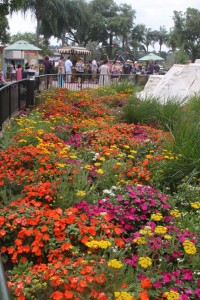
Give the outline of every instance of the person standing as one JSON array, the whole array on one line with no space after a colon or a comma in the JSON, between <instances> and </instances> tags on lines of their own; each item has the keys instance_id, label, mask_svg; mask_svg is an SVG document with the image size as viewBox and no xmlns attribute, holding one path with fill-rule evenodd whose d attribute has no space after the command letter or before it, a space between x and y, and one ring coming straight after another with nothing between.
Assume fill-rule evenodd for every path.
<instances>
[{"instance_id":1,"label":"person standing","mask_svg":"<svg viewBox=\"0 0 200 300\"><path fill-rule=\"evenodd\" d=\"M75 66L76 70L77 77L78 81L78 87L81 87L81 82L83 82L83 77L85 65L83 61L83 58L79 58L79 59Z\"/></svg>"},{"instance_id":2,"label":"person standing","mask_svg":"<svg viewBox=\"0 0 200 300\"><path fill-rule=\"evenodd\" d=\"M51 74L52 74L52 64L50 60L49 61L49 57L50 56L46 55L44 60L43 62L44 68L44 72L46 76L47 74L47 79L46 84L47 82L47 89L49 88L49 84L51 87L51 81L52 83L51 76L48 75Z\"/></svg>"},{"instance_id":3,"label":"person standing","mask_svg":"<svg viewBox=\"0 0 200 300\"><path fill-rule=\"evenodd\" d=\"M120 61L114 61L112 66L111 68L112 78L115 83L118 83L121 73L122 75L122 70L121 66Z\"/></svg>"},{"instance_id":4,"label":"person standing","mask_svg":"<svg viewBox=\"0 0 200 300\"><path fill-rule=\"evenodd\" d=\"M99 67L100 76L99 79L99 85L104 86L102 85L106 85L110 83L110 68L108 64L108 60L104 60L103 64Z\"/></svg>"},{"instance_id":5,"label":"person standing","mask_svg":"<svg viewBox=\"0 0 200 300\"><path fill-rule=\"evenodd\" d=\"M93 59L91 65L92 79L92 83L96 83L96 78L98 67L96 59Z\"/></svg>"},{"instance_id":6,"label":"person standing","mask_svg":"<svg viewBox=\"0 0 200 300\"><path fill-rule=\"evenodd\" d=\"M58 87L63 87L64 81L63 77L65 73L65 61L64 57L61 56L58 66Z\"/></svg>"},{"instance_id":7,"label":"person standing","mask_svg":"<svg viewBox=\"0 0 200 300\"><path fill-rule=\"evenodd\" d=\"M69 83L71 82L72 71L72 67L73 65L70 59L70 55L65 62L65 68L66 78L66 82Z\"/></svg>"},{"instance_id":8,"label":"person standing","mask_svg":"<svg viewBox=\"0 0 200 300\"><path fill-rule=\"evenodd\" d=\"M3 71L0 69L0 88L4 86L5 84L6 86L6 83Z\"/></svg>"},{"instance_id":9,"label":"person standing","mask_svg":"<svg viewBox=\"0 0 200 300\"><path fill-rule=\"evenodd\" d=\"M19 64L18 63L16 70L16 79L17 81L22 80L22 66Z\"/></svg>"},{"instance_id":10,"label":"person standing","mask_svg":"<svg viewBox=\"0 0 200 300\"><path fill-rule=\"evenodd\" d=\"M23 79L27 78L27 71L30 67L30 66L28 62L26 62L25 65L25 67L23 71Z\"/></svg>"},{"instance_id":11,"label":"person standing","mask_svg":"<svg viewBox=\"0 0 200 300\"><path fill-rule=\"evenodd\" d=\"M123 66L123 74L127 76L124 77L129 78L132 71L132 65L129 63L132 61L129 60L125 61L125 62Z\"/></svg>"},{"instance_id":12,"label":"person standing","mask_svg":"<svg viewBox=\"0 0 200 300\"><path fill-rule=\"evenodd\" d=\"M14 60L12 60L10 66L10 80L11 82L16 79L16 69Z\"/></svg>"}]
</instances>

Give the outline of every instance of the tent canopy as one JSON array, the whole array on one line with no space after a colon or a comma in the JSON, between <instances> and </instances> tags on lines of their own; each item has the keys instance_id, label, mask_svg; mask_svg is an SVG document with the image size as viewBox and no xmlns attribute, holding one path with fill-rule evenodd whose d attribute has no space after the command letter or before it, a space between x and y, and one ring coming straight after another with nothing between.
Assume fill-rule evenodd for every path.
<instances>
[{"instance_id":1,"label":"tent canopy","mask_svg":"<svg viewBox=\"0 0 200 300\"><path fill-rule=\"evenodd\" d=\"M58 53L65 54L73 54L88 55L92 53L84 47L70 46L66 46L58 49Z\"/></svg>"},{"instance_id":2,"label":"tent canopy","mask_svg":"<svg viewBox=\"0 0 200 300\"><path fill-rule=\"evenodd\" d=\"M147 61L151 60L156 61L160 61L165 60L163 58L159 56L154 53L150 53L145 56L137 60L140 61Z\"/></svg>"},{"instance_id":3,"label":"tent canopy","mask_svg":"<svg viewBox=\"0 0 200 300\"><path fill-rule=\"evenodd\" d=\"M33 45L28 42L23 40L20 40L4 48L4 50L17 51L21 51L25 50L30 51L28 50L32 51L34 50L35 51L40 51L41 49Z\"/></svg>"}]
</instances>

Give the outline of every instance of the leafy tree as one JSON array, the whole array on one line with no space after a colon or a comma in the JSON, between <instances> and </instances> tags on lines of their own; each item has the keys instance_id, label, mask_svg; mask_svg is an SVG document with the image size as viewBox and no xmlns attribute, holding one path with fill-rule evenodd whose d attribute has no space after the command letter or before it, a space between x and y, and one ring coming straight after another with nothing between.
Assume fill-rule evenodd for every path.
<instances>
[{"instance_id":1,"label":"leafy tree","mask_svg":"<svg viewBox=\"0 0 200 300\"><path fill-rule=\"evenodd\" d=\"M7 17L4 14L3 16L0 12L0 41L3 43L7 43L9 40L9 33L8 35L7 31L9 28Z\"/></svg>"},{"instance_id":2,"label":"leafy tree","mask_svg":"<svg viewBox=\"0 0 200 300\"><path fill-rule=\"evenodd\" d=\"M57 38L62 40L62 46L65 44L72 43L85 44L89 40L87 30L89 22L88 21L89 15L88 17L87 3L83 0L75 0L77 1L69 0L57 0L57 8L53 15L52 15L50 20L46 18L42 20L41 25L41 32L46 36L53 36ZM50 27L48 22L52 22L55 26Z\"/></svg>"},{"instance_id":3,"label":"leafy tree","mask_svg":"<svg viewBox=\"0 0 200 300\"><path fill-rule=\"evenodd\" d=\"M9 41L9 35L7 31L9 30L9 25L8 23L7 16L9 13L10 8L12 7L16 8L20 5L22 1L20 0L2 0L0 4L0 40L4 43L10 42Z\"/></svg>"},{"instance_id":4,"label":"leafy tree","mask_svg":"<svg viewBox=\"0 0 200 300\"><path fill-rule=\"evenodd\" d=\"M174 11L174 27L172 31L171 29L170 36L170 40L169 38L170 43L173 47L174 48L184 49L187 55L191 58L192 62L194 62L196 58L200 58L200 11L196 9L192 8L187 8L186 12L184 13L176 11Z\"/></svg>"},{"instance_id":5,"label":"leafy tree","mask_svg":"<svg viewBox=\"0 0 200 300\"><path fill-rule=\"evenodd\" d=\"M118 6L116 4L113 0L92 0L89 4L90 26L90 40L93 41L98 41L102 43L104 47L105 46L109 44L111 46L113 42L114 30L113 32L114 28L113 22L116 24L114 19L117 15L118 10Z\"/></svg>"},{"instance_id":6,"label":"leafy tree","mask_svg":"<svg viewBox=\"0 0 200 300\"><path fill-rule=\"evenodd\" d=\"M42 20L46 19L50 21L55 12L57 9L57 5L58 1L56 0L19 0L19 5L17 6L12 6L11 4L11 13L15 11L19 11L20 9L25 15L27 11L31 11L32 13L35 17L37 21L36 34L36 44L38 47L39 43L39 37L41 26L41 24ZM49 22L49 27L53 26L52 22ZM14 0L12 1L16 1L18 0Z\"/></svg>"},{"instance_id":7,"label":"leafy tree","mask_svg":"<svg viewBox=\"0 0 200 300\"><path fill-rule=\"evenodd\" d=\"M143 49L147 54L149 51L149 47L150 45L154 45L155 39L155 33L151 28L147 28L145 25L141 24L139 25L137 25L136 28L133 29L132 33L132 37L136 44L136 45L140 46L139 47L141 51ZM137 41L136 39L137 37Z\"/></svg>"},{"instance_id":8,"label":"leafy tree","mask_svg":"<svg viewBox=\"0 0 200 300\"><path fill-rule=\"evenodd\" d=\"M159 30L158 31L154 31L154 35L155 41L159 43L159 47L160 47L159 51L161 54L162 49L162 45L165 44L167 44L168 40L168 36L169 36L167 31L165 27L166 26L160 26Z\"/></svg>"},{"instance_id":9,"label":"leafy tree","mask_svg":"<svg viewBox=\"0 0 200 300\"><path fill-rule=\"evenodd\" d=\"M130 45L136 50L138 50L142 48L142 44L144 40L144 36L145 28L146 28L144 24L139 24L135 26L134 27L131 32L130 39Z\"/></svg>"},{"instance_id":10,"label":"leafy tree","mask_svg":"<svg viewBox=\"0 0 200 300\"><path fill-rule=\"evenodd\" d=\"M133 10L131 6L126 4L122 4L124 5L120 5L118 8L117 14L111 18L110 17L109 24L109 28L111 32L115 34L115 37L119 37L121 41L122 45L123 48L128 46L129 42L129 37L131 30L133 27L133 23L135 16L135 10Z\"/></svg>"}]
</instances>

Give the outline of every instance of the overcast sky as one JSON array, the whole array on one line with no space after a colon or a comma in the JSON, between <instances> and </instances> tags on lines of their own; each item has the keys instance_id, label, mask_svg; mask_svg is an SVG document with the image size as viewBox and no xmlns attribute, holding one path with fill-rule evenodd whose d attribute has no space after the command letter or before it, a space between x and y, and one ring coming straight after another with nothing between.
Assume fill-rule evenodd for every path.
<instances>
[{"instance_id":1,"label":"overcast sky","mask_svg":"<svg viewBox=\"0 0 200 300\"><path fill-rule=\"evenodd\" d=\"M131 5L136 12L135 24L141 24L141 23L145 24L147 28L150 28L154 30L159 30L159 26L165 26L168 31L174 24L172 18L174 10L185 12L188 7L196 8L196 9L200 10L200 0L156 0L114 0L118 5L126 3L126 4ZM33 17L31 17L29 13L25 19L22 14L18 13L9 18L10 33L15 34L19 32L23 33L24 32L35 32L36 23Z\"/></svg>"}]
</instances>

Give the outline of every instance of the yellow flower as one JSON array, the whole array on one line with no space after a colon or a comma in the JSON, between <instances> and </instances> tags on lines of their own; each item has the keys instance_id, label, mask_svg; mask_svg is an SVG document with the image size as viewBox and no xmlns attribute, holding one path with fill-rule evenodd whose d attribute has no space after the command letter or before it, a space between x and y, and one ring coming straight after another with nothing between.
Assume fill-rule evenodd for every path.
<instances>
[{"instance_id":1,"label":"yellow flower","mask_svg":"<svg viewBox=\"0 0 200 300\"><path fill-rule=\"evenodd\" d=\"M122 267L122 262L116 259L112 259L114 260L110 260L107 264L108 266L113 268L118 269Z\"/></svg>"},{"instance_id":2,"label":"yellow flower","mask_svg":"<svg viewBox=\"0 0 200 300\"><path fill-rule=\"evenodd\" d=\"M172 239L172 236L168 234L167 234L163 236L165 237L163 238L168 239Z\"/></svg>"},{"instance_id":3,"label":"yellow flower","mask_svg":"<svg viewBox=\"0 0 200 300\"><path fill-rule=\"evenodd\" d=\"M28 141L24 139L20 139L22 140L19 140L19 142L24 143L22 142L26 143Z\"/></svg>"},{"instance_id":4,"label":"yellow flower","mask_svg":"<svg viewBox=\"0 0 200 300\"><path fill-rule=\"evenodd\" d=\"M175 209L171 211L170 214L171 215L177 218L181 216L181 212L180 214L179 210Z\"/></svg>"},{"instance_id":5,"label":"yellow flower","mask_svg":"<svg viewBox=\"0 0 200 300\"><path fill-rule=\"evenodd\" d=\"M95 249L99 248L106 249L111 246L111 242L109 241L99 241L93 240L88 242L87 241L86 246L90 248L95 248Z\"/></svg>"},{"instance_id":6,"label":"yellow flower","mask_svg":"<svg viewBox=\"0 0 200 300\"><path fill-rule=\"evenodd\" d=\"M141 229L139 232L140 234L145 235L152 236L153 234L150 228L143 228L145 229Z\"/></svg>"},{"instance_id":7,"label":"yellow flower","mask_svg":"<svg viewBox=\"0 0 200 300\"><path fill-rule=\"evenodd\" d=\"M58 167L63 168L67 165L63 163L58 163Z\"/></svg>"},{"instance_id":8,"label":"yellow flower","mask_svg":"<svg viewBox=\"0 0 200 300\"><path fill-rule=\"evenodd\" d=\"M169 291L171 292L165 292L164 294L167 298L167 300L179 300L179 293L178 293L174 291Z\"/></svg>"},{"instance_id":9,"label":"yellow flower","mask_svg":"<svg viewBox=\"0 0 200 300\"><path fill-rule=\"evenodd\" d=\"M92 170L92 166L88 165L84 165L86 166L83 168L90 170Z\"/></svg>"},{"instance_id":10,"label":"yellow flower","mask_svg":"<svg viewBox=\"0 0 200 300\"><path fill-rule=\"evenodd\" d=\"M99 167L97 166L101 166L101 163L100 162L96 162L95 164L94 162L94 166Z\"/></svg>"},{"instance_id":11,"label":"yellow flower","mask_svg":"<svg viewBox=\"0 0 200 300\"><path fill-rule=\"evenodd\" d=\"M167 230L168 229L164 226L157 226L155 229L155 233L160 234L164 234L162 235L166 234Z\"/></svg>"},{"instance_id":12,"label":"yellow flower","mask_svg":"<svg viewBox=\"0 0 200 300\"><path fill-rule=\"evenodd\" d=\"M95 171L99 174L103 174L105 172L101 169L99 169Z\"/></svg>"},{"instance_id":13,"label":"yellow flower","mask_svg":"<svg viewBox=\"0 0 200 300\"><path fill-rule=\"evenodd\" d=\"M104 157L100 157L99 160L101 161L105 161L105 158Z\"/></svg>"},{"instance_id":14,"label":"yellow flower","mask_svg":"<svg viewBox=\"0 0 200 300\"><path fill-rule=\"evenodd\" d=\"M129 156L127 157L132 159L136 157L132 155L127 155Z\"/></svg>"},{"instance_id":15,"label":"yellow flower","mask_svg":"<svg viewBox=\"0 0 200 300\"><path fill-rule=\"evenodd\" d=\"M163 217L161 213L156 213L151 215L151 219L155 221L159 221L162 220Z\"/></svg>"},{"instance_id":16,"label":"yellow flower","mask_svg":"<svg viewBox=\"0 0 200 300\"><path fill-rule=\"evenodd\" d=\"M137 152L138 151L132 150L130 150L130 153L136 154Z\"/></svg>"},{"instance_id":17,"label":"yellow flower","mask_svg":"<svg viewBox=\"0 0 200 300\"><path fill-rule=\"evenodd\" d=\"M145 237L139 237L135 239L132 241L138 244L146 244L146 240Z\"/></svg>"},{"instance_id":18,"label":"yellow flower","mask_svg":"<svg viewBox=\"0 0 200 300\"><path fill-rule=\"evenodd\" d=\"M195 209L200 209L200 202L190 202L191 207L193 207Z\"/></svg>"},{"instance_id":19,"label":"yellow flower","mask_svg":"<svg viewBox=\"0 0 200 300\"><path fill-rule=\"evenodd\" d=\"M195 246L191 241L187 240L186 239L183 243L184 250L187 254L191 254L192 255L196 253L197 251L196 247Z\"/></svg>"},{"instance_id":20,"label":"yellow flower","mask_svg":"<svg viewBox=\"0 0 200 300\"><path fill-rule=\"evenodd\" d=\"M114 293L115 299L120 300L132 300L133 298L134 297L130 294L124 291L120 292L116 292Z\"/></svg>"},{"instance_id":21,"label":"yellow flower","mask_svg":"<svg viewBox=\"0 0 200 300\"><path fill-rule=\"evenodd\" d=\"M142 266L141 267L145 268L145 269L152 265L152 261L151 258L147 257L140 257L139 260L138 264Z\"/></svg>"},{"instance_id":22,"label":"yellow flower","mask_svg":"<svg viewBox=\"0 0 200 300\"><path fill-rule=\"evenodd\" d=\"M111 242L109 241L99 241L99 247L103 249L107 249L110 245L111 247Z\"/></svg>"},{"instance_id":23,"label":"yellow flower","mask_svg":"<svg viewBox=\"0 0 200 300\"><path fill-rule=\"evenodd\" d=\"M84 191L79 191L75 194L80 197L84 197L86 194L86 192Z\"/></svg>"}]
</instances>

